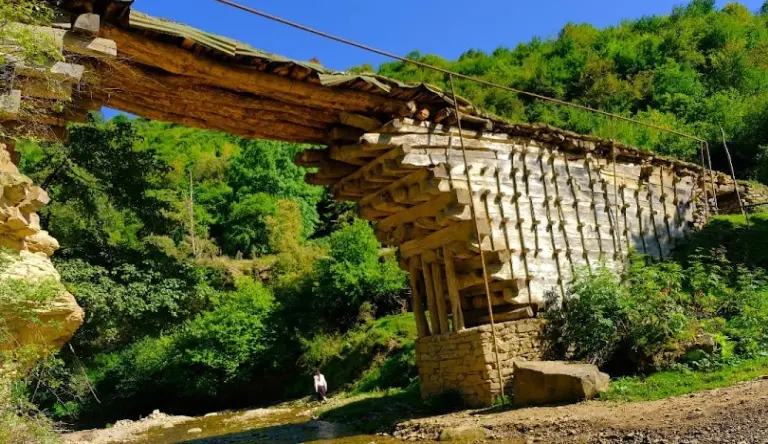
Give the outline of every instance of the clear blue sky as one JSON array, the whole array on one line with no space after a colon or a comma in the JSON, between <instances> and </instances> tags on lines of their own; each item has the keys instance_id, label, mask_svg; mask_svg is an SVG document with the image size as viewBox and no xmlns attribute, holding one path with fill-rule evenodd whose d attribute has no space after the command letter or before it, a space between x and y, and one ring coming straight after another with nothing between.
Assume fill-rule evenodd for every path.
<instances>
[{"instance_id":1,"label":"clear blue sky","mask_svg":"<svg viewBox=\"0 0 768 444\"><path fill-rule=\"evenodd\" d=\"M588 23L601 27L617 24L622 20L655 14L669 14L674 5L688 2L671 0L524 0L412 0L388 2L378 2L367 0L302 0L296 1L274 0L237 0L242 4L321 30L402 55L417 49L423 53L432 53L453 60L469 49L492 51L500 46L513 47L534 37L554 37L567 22ZM170 19L246 42L262 50L301 60L318 59L327 67L340 70L366 63L377 66L384 58L287 27L210 0L136 0L134 8L149 14ZM750 10L757 10L764 0L742 0ZM722 7L727 2L719 0L717 6Z\"/></svg>"},{"instance_id":2,"label":"clear blue sky","mask_svg":"<svg viewBox=\"0 0 768 444\"><path fill-rule=\"evenodd\" d=\"M302 0L296 1L274 0L235 0L242 4L322 30L402 55L417 49L424 53L433 53L452 60L468 49L491 51L500 46L513 47L534 37L553 37L567 22L588 23L601 27L616 24L625 19L655 14L669 14L675 4L687 3L687 0L534 0L414 0L383 2L364 0ZM134 8L152 15L164 17L246 42L260 49L297 59L306 60L316 56L326 67L342 70L366 62L375 66L382 61L380 57L280 25L210 0L136 0ZM764 0L742 0L743 4L756 11ZM719 0L717 5L721 7L728 2Z\"/></svg>"}]
</instances>

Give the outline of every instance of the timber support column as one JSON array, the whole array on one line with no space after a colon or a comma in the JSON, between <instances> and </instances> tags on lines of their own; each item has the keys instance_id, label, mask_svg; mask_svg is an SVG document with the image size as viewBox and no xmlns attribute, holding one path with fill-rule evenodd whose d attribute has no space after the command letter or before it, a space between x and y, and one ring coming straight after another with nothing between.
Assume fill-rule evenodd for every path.
<instances>
[{"instance_id":1,"label":"timber support column","mask_svg":"<svg viewBox=\"0 0 768 444\"><path fill-rule=\"evenodd\" d=\"M414 315L417 327L418 335L421 338L430 336L430 330L424 311L423 300L421 290L419 283L420 269L421 262L420 257L417 256L410 259L409 264L410 280L410 284L412 295L412 303Z\"/></svg>"}]
</instances>

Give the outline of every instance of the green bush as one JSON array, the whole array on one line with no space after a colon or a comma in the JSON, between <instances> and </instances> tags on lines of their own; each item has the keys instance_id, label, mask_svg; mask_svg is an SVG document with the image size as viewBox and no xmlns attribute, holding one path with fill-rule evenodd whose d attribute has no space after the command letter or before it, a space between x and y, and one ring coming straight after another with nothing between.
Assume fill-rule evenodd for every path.
<instances>
[{"instance_id":1,"label":"green bush","mask_svg":"<svg viewBox=\"0 0 768 444\"><path fill-rule=\"evenodd\" d=\"M609 269L579 272L562 305L551 307L546 313L548 320L546 339L550 353L555 357L587 361L620 373L645 372L668 368L679 362L695 367L708 366L735 358L752 357L768 351L768 287L762 271L731 265L723 249L715 249L705 253L701 251L690 258L686 267L674 262L647 263L642 257L633 258L622 277L618 279Z\"/></svg>"}]
</instances>

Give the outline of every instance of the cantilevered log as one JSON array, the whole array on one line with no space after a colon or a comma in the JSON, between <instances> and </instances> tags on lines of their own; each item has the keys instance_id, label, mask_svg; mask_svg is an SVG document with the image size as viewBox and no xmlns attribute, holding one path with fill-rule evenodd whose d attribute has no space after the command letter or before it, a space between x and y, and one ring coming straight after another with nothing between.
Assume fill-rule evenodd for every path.
<instances>
[{"instance_id":1,"label":"cantilevered log","mask_svg":"<svg viewBox=\"0 0 768 444\"><path fill-rule=\"evenodd\" d=\"M166 43L136 38L136 34L111 26L102 26L101 35L116 41L120 48L121 55L132 62L157 67L171 73L187 75L196 78L202 83L238 91L249 92L299 106L311 106L348 112L400 114L406 105L402 102L373 94L347 90L328 88L308 82L296 81L275 75L261 72L243 66L229 65L195 55L185 50ZM317 143L325 141L309 134L305 141Z\"/></svg>"},{"instance_id":2,"label":"cantilevered log","mask_svg":"<svg viewBox=\"0 0 768 444\"><path fill-rule=\"evenodd\" d=\"M413 222L420 218L427 217L436 217L442 212L446 210L450 213L453 212L461 212L460 208L456 208L456 206L462 207L469 204L469 194L463 190L456 190L451 193L446 193L437 197L433 200L397 213L388 218L381 221L376 225L376 229L381 230L389 230L401 224Z\"/></svg>"},{"instance_id":3,"label":"cantilevered log","mask_svg":"<svg viewBox=\"0 0 768 444\"><path fill-rule=\"evenodd\" d=\"M167 93L194 99L210 106L224 105L235 106L252 109L264 112L275 112L284 115L292 115L304 120L308 120L330 124L340 122L337 113L327 109L310 107L309 104L290 104L267 97L256 96L250 93L230 90L204 84L201 79L182 75L176 75L124 61L119 64L104 68L102 86L111 95L123 95L129 98L132 93L142 93L146 94L158 92Z\"/></svg>"},{"instance_id":4,"label":"cantilevered log","mask_svg":"<svg viewBox=\"0 0 768 444\"><path fill-rule=\"evenodd\" d=\"M342 112L340 115L340 121L345 125L357 128L366 132L375 132L383 126L382 122L378 121L377 119L357 114L346 112Z\"/></svg>"},{"instance_id":5,"label":"cantilevered log","mask_svg":"<svg viewBox=\"0 0 768 444\"><path fill-rule=\"evenodd\" d=\"M294 162L296 165L304 167L320 167L329 160L328 154L327 150L313 149L309 149L298 152L295 157Z\"/></svg>"},{"instance_id":6,"label":"cantilevered log","mask_svg":"<svg viewBox=\"0 0 768 444\"><path fill-rule=\"evenodd\" d=\"M328 122L314 120L311 112L300 116L283 108L279 111L275 109L265 109L258 105L264 105L262 99L250 104L247 99L229 101L211 101L212 97L192 91L166 87L144 79L145 83L131 84L124 71L122 76L110 75L106 76L103 82L103 89L110 92L109 98L122 98L133 101L157 110L169 109L179 114L180 109L184 109L186 113L195 117L206 120L213 120L224 117L229 125L240 125L255 132L261 131L263 126L278 125L284 127L295 126L294 131L305 131L316 135L327 126ZM311 129L302 130L305 126Z\"/></svg>"},{"instance_id":7,"label":"cantilevered log","mask_svg":"<svg viewBox=\"0 0 768 444\"><path fill-rule=\"evenodd\" d=\"M241 109L233 108L228 109L241 115L241 120L233 119L231 114L226 114L225 108L218 108L216 112L201 110L196 104L186 100L181 100L174 104L172 100L136 94L129 98L124 98L120 96L110 96L105 105L156 120L169 121L199 128L217 130L249 138L261 138L301 142L307 134L322 137L323 132L321 129L289 124L277 120L267 125L260 124L259 115L251 116ZM274 118L274 114L268 114L270 118Z\"/></svg>"},{"instance_id":8,"label":"cantilevered log","mask_svg":"<svg viewBox=\"0 0 768 444\"><path fill-rule=\"evenodd\" d=\"M413 240L406 243L401 246L401 254L403 258L408 258L415 255L419 255L426 251L440 249L444 245L456 242L461 242L479 247L480 243L477 239L474 223L470 221L468 222L461 222L420 239ZM490 231L487 221L482 220L478 220L478 224L481 237L485 237Z\"/></svg>"},{"instance_id":9,"label":"cantilevered log","mask_svg":"<svg viewBox=\"0 0 768 444\"><path fill-rule=\"evenodd\" d=\"M534 314L531 307L523 307L525 308L516 309L512 311L504 313L494 313L494 322L508 322L523 319L532 318ZM476 322L481 323L486 323L490 322L490 316L486 315L487 316L481 316L476 319Z\"/></svg>"}]
</instances>

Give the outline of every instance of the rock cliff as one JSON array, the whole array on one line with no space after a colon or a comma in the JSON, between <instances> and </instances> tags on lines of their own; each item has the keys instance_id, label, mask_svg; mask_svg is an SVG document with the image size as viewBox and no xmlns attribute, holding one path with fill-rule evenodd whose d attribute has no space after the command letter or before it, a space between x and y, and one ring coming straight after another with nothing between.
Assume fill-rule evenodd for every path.
<instances>
[{"instance_id":1,"label":"rock cliff","mask_svg":"<svg viewBox=\"0 0 768 444\"><path fill-rule=\"evenodd\" d=\"M48 194L17 170L4 144L0 144L0 246L3 250L0 254L0 369L8 368L11 359L15 358L12 352L24 350L24 363L28 364L45 355L59 349L68 341L84 321L84 312L75 299L61 284L59 275L53 266L50 257L59 246L57 241L40 227L37 211L49 201Z\"/></svg>"}]
</instances>

